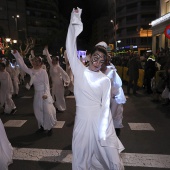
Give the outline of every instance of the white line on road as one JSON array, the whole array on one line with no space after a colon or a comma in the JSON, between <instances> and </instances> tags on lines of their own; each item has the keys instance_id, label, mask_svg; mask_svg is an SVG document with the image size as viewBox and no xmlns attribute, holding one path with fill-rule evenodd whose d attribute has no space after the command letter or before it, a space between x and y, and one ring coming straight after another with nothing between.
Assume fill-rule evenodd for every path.
<instances>
[{"instance_id":1,"label":"white line on road","mask_svg":"<svg viewBox=\"0 0 170 170\"><path fill-rule=\"evenodd\" d=\"M152 127L150 123L128 123L130 127L131 130L142 130L155 131L153 127Z\"/></svg>"},{"instance_id":2,"label":"white line on road","mask_svg":"<svg viewBox=\"0 0 170 170\"><path fill-rule=\"evenodd\" d=\"M20 160L37 161L52 162L71 163L72 161L72 151L70 150L65 150L45 149L40 149L34 148L36 149L30 148L14 148L14 152L13 159L16 160ZM121 153L121 156L123 160L124 166L143 167L162 168L170 168L170 155L152 154L131 153Z\"/></svg>"},{"instance_id":3,"label":"white line on road","mask_svg":"<svg viewBox=\"0 0 170 170\"><path fill-rule=\"evenodd\" d=\"M3 125L6 127L20 127L24 125L27 121L28 120L9 120Z\"/></svg>"}]
</instances>

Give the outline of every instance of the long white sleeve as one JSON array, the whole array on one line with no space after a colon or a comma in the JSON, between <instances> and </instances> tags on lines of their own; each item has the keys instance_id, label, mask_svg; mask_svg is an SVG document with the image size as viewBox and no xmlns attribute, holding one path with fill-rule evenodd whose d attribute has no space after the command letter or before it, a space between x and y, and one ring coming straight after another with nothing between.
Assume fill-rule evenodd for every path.
<instances>
[{"instance_id":1,"label":"long white sleeve","mask_svg":"<svg viewBox=\"0 0 170 170\"><path fill-rule=\"evenodd\" d=\"M28 68L24 62L23 57L22 58L18 51L14 54L15 53L12 53L15 58L21 69L30 75L31 75L32 71L32 70Z\"/></svg>"},{"instance_id":2,"label":"long white sleeve","mask_svg":"<svg viewBox=\"0 0 170 170\"><path fill-rule=\"evenodd\" d=\"M47 53L47 60L51 68L53 65L52 64L52 60L49 53L48 55Z\"/></svg>"},{"instance_id":3,"label":"long white sleeve","mask_svg":"<svg viewBox=\"0 0 170 170\"><path fill-rule=\"evenodd\" d=\"M72 71L75 77L81 74L80 71L85 69L85 67L80 61L77 57L77 52L76 39L78 35L82 32L83 28L83 24L82 24L80 16L82 11L81 9L78 9L79 12L77 13L73 10L71 15L71 19L70 24L68 30L66 42L66 49L67 55L71 68Z\"/></svg>"}]
</instances>

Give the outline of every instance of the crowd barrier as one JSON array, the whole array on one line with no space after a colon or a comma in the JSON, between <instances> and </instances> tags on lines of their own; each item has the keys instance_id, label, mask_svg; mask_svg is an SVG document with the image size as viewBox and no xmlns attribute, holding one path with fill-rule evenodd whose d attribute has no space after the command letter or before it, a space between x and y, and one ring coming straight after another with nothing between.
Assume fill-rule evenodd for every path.
<instances>
[{"instance_id":1,"label":"crowd barrier","mask_svg":"<svg viewBox=\"0 0 170 170\"><path fill-rule=\"evenodd\" d=\"M119 66L115 66L117 70L118 75L119 75L122 80L123 81L128 82L129 80L129 76L127 74L128 68L126 67ZM143 87L144 83L144 71L143 69L139 69L139 76L138 83L138 87ZM155 75L155 81L158 82L160 78L160 73L165 73L165 70L159 70L161 71L157 71Z\"/></svg>"}]
</instances>

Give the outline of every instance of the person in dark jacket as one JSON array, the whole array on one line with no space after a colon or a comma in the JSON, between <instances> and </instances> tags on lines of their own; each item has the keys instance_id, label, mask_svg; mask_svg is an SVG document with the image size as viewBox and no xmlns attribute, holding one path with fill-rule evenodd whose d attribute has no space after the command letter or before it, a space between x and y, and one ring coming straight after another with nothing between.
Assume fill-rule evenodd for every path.
<instances>
[{"instance_id":1,"label":"person in dark jacket","mask_svg":"<svg viewBox=\"0 0 170 170\"><path fill-rule=\"evenodd\" d=\"M146 84L145 84L147 89L147 93L149 94L153 93L151 87L151 81L154 76L155 76L156 70L156 68L155 57L152 53L148 58L145 65L145 80Z\"/></svg>"},{"instance_id":2,"label":"person in dark jacket","mask_svg":"<svg viewBox=\"0 0 170 170\"><path fill-rule=\"evenodd\" d=\"M141 64L139 60L138 61L138 57L134 55L134 56L131 57L127 65L128 69L129 82L128 83L127 90L127 94L130 94L130 90L132 86L132 82L133 84L133 93L135 96L137 88L137 84L139 76L139 69L141 68Z\"/></svg>"}]
</instances>

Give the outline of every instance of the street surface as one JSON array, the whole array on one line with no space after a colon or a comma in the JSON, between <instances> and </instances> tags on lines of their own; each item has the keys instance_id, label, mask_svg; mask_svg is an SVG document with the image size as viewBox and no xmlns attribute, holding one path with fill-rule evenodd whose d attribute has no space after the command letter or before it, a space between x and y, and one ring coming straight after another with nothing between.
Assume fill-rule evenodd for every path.
<instances>
[{"instance_id":1,"label":"street surface","mask_svg":"<svg viewBox=\"0 0 170 170\"><path fill-rule=\"evenodd\" d=\"M13 99L14 100L18 110L15 115L0 115L6 130L8 138L14 148L13 164L9 165L9 170L71 170L71 161L72 157L71 146L72 135L75 111L75 101L74 96L70 96L66 97L67 109L64 113L57 113L57 118L58 122L56 126L53 130L52 136L47 136L47 134L35 134L37 127L37 123L33 111L32 100L33 102L33 87L29 91L25 89L23 84L20 89L19 97ZM122 130L120 139L126 149L121 154L126 170L161 170L170 169L170 106L164 106L159 103L155 103L151 102L151 95L145 94L143 89L140 88L138 96L131 95L127 96L127 102L124 106L124 117L123 121L124 127Z\"/></svg>"}]
</instances>

